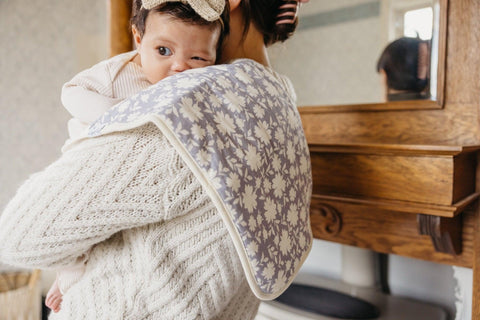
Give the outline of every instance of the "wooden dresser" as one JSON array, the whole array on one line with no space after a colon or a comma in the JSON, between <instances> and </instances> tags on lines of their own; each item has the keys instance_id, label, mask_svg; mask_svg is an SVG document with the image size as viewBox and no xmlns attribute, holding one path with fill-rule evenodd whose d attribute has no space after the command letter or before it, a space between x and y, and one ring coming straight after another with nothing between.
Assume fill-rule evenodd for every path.
<instances>
[{"instance_id":1,"label":"wooden dresser","mask_svg":"<svg viewBox=\"0 0 480 320\"><path fill-rule=\"evenodd\" d=\"M480 50L480 0L450 0L444 18L448 22L442 31L445 35L444 66L439 69L443 78L442 98L438 102L438 106L417 107L413 101L394 103L388 111L378 105L323 107L301 107L300 112L310 147L314 182L311 215L314 234L317 238L369 249L384 253L390 253L452 265L473 268L473 319L480 317L480 216L477 203L480 187L478 156L480 149Z\"/></svg>"}]
</instances>

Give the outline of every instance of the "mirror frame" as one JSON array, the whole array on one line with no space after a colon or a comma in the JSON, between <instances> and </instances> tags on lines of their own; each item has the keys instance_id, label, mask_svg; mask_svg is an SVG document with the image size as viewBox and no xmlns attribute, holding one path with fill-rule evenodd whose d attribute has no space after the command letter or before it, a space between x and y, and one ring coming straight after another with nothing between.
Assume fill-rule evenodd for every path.
<instances>
[{"instance_id":1,"label":"mirror frame","mask_svg":"<svg viewBox=\"0 0 480 320\"><path fill-rule=\"evenodd\" d=\"M439 20L438 43L437 87L437 98L434 100L415 100L395 101L380 103L351 104L335 105L317 105L299 106L298 109L301 114L317 113L337 113L363 111L387 111L410 110L442 109L444 105L445 77L446 59L447 28L448 6L448 0L439 0L440 12Z\"/></svg>"}]
</instances>

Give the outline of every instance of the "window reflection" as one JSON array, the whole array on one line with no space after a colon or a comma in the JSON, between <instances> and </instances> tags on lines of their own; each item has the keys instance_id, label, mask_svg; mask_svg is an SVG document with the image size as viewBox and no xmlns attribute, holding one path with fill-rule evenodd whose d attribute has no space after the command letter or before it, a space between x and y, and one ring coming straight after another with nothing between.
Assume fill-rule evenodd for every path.
<instances>
[{"instance_id":1,"label":"window reflection","mask_svg":"<svg viewBox=\"0 0 480 320\"><path fill-rule=\"evenodd\" d=\"M423 40L431 40L432 36L433 24L433 8L431 6L408 11L404 14L404 28L403 35L406 37L417 37Z\"/></svg>"}]
</instances>

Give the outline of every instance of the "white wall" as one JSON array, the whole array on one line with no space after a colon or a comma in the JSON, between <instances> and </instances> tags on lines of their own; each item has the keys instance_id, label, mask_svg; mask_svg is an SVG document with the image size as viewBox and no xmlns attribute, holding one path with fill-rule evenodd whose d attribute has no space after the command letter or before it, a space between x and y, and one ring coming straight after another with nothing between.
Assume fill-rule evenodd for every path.
<instances>
[{"instance_id":1,"label":"white wall","mask_svg":"<svg viewBox=\"0 0 480 320\"><path fill-rule=\"evenodd\" d=\"M79 71L106 57L107 52L106 29L106 1L92 0L46 0L38 1L16 0L0 0L0 111L0 208L4 207L19 185L31 174L43 168L59 156L61 147L67 136L66 123L69 117L60 102L60 94L61 86Z\"/></svg>"},{"instance_id":2,"label":"white wall","mask_svg":"<svg viewBox=\"0 0 480 320\"><path fill-rule=\"evenodd\" d=\"M317 0L309 2L300 12L300 22L298 27L302 29L286 42L273 45L269 50L270 60L277 71L288 76L296 86L299 106L314 105L327 105L369 103L381 102L384 98L381 78L376 70L377 60L383 49L382 20L379 15L367 15L363 18L356 17L348 20L346 11L338 12L343 9L351 9L354 16L357 9L362 14L359 6L375 3L371 0L349 0L321 1ZM380 3L376 4L380 12Z\"/></svg>"}]
</instances>

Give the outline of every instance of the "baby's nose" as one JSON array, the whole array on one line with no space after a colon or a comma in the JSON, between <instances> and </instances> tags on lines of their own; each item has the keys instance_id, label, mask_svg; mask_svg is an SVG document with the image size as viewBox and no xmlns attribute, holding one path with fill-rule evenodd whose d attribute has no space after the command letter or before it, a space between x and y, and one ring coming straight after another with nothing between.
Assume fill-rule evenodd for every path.
<instances>
[{"instance_id":1,"label":"baby's nose","mask_svg":"<svg viewBox=\"0 0 480 320\"><path fill-rule=\"evenodd\" d=\"M172 71L177 72L181 72L190 69L190 67L188 64L186 59L180 58L176 58L172 65Z\"/></svg>"}]
</instances>

